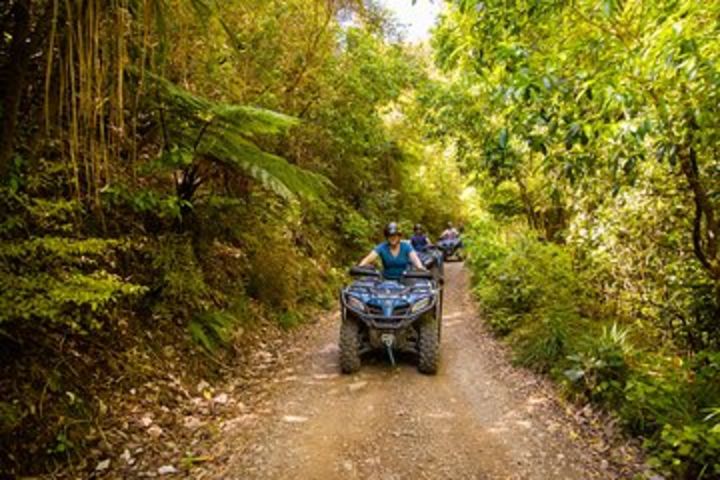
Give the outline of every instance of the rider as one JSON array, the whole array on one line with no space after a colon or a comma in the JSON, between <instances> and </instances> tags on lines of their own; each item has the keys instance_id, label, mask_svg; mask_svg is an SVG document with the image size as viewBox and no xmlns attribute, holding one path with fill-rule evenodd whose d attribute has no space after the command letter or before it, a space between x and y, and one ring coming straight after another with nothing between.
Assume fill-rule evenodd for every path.
<instances>
[{"instance_id":1,"label":"rider","mask_svg":"<svg viewBox=\"0 0 720 480\"><path fill-rule=\"evenodd\" d=\"M409 242L402 240L402 235L397 223L391 222L385 227L384 232L386 241L377 246L360 262L359 266L369 266L375 262L378 258L382 261L384 271L383 272L384 277L388 279L395 280L401 279L403 274L411 265L420 270L426 270L415 251Z\"/></svg>"},{"instance_id":2,"label":"rider","mask_svg":"<svg viewBox=\"0 0 720 480\"><path fill-rule=\"evenodd\" d=\"M424 251L431 243L428 238L424 233L421 225L417 223L414 227L414 234L411 238L411 243L416 252L420 252Z\"/></svg>"},{"instance_id":3,"label":"rider","mask_svg":"<svg viewBox=\"0 0 720 480\"><path fill-rule=\"evenodd\" d=\"M459 237L459 233L457 229L455 229L452 223L453 222L449 222L448 221L446 230L443 231L440 237L440 238L444 240L449 239L455 239Z\"/></svg>"}]
</instances>

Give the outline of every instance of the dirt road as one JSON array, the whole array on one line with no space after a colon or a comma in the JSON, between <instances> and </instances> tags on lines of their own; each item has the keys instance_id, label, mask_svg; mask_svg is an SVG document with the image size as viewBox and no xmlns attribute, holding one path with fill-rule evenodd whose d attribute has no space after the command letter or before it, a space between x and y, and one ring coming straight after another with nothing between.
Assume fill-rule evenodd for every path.
<instances>
[{"instance_id":1,"label":"dirt road","mask_svg":"<svg viewBox=\"0 0 720 480\"><path fill-rule=\"evenodd\" d=\"M505 350L484 332L469 292L468 276L461 264L448 264L441 366L436 377L419 374L412 359L406 359L393 369L382 356L366 362L358 375L339 376L336 342L339 322L335 315L312 326L302 340L307 343L297 365L284 371L260 412L246 411L224 425L224 444L217 447L225 459L206 476L221 479L383 479L556 479L621 478L617 463L611 459L608 446L597 447L578 425L577 412L561 403L544 380L509 365Z\"/></svg>"}]
</instances>

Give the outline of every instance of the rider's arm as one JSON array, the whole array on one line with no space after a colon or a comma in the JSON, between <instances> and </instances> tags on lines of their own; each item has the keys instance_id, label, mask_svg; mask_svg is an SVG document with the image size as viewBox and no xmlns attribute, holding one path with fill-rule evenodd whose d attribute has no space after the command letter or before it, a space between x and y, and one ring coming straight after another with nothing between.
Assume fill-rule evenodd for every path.
<instances>
[{"instance_id":1,"label":"rider's arm","mask_svg":"<svg viewBox=\"0 0 720 480\"><path fill-rule=\"evenodd\" d=\"M414 250L409 253L409 257L416 269L421 270L426 270L426 269L420 260L416 252Z\"/></svg>"},{"instance_id":2,"label":"rider's arm","mask_svg":"<svg viewBox=\"0 0 720 480\"><path fill-rule=\"evenodd\" d=\"M373 265L379 257L379 256L375 250L373 250L364 258L363 258L359 264L361 267Z\"/></svg>"}]
</instances>

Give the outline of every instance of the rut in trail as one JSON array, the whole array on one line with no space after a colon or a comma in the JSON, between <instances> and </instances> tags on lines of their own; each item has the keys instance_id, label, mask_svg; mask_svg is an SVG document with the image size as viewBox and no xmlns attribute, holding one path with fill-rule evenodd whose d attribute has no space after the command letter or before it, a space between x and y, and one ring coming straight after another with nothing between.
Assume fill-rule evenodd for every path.
<instances>
[{"instance_id":1,"label":"rut in trail","mask_svg":"<svg viewBox=\"0 0 720 480\"><path fill-rule=\"evenodd\" d=\"M336 339L340 321L335 314L310 328L307 356L297 364L293 378L274 390L265 411L241 414L218 448L225 460L205 478L322 480L331 479L578 479L622 477L615 468L574 431L577 427L542 380L509 365L501 347L482 330L475 305L469 295L468 276L461 264L448 264L440 371L435 377L418 374L413 359L407 359L394 369L381 357L366 361L358 374L342 377L338 372Z\"/></svg>"}]
</instances>

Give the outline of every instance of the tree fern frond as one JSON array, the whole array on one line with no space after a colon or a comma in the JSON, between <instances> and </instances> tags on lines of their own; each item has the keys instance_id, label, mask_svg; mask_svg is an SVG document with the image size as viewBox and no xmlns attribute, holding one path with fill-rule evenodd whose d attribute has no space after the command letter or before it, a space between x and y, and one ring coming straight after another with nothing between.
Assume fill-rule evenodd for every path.
<instances>
[{"instance_id":1,"label":"tree fern frond","mask_svg":"<svg viewBox=\"0 0 720 480\"><path fill-rule=\"evenodd\" d=\"M193 94L161 76L154 74L148 74L150 80L154 83L163 104L173 112L189 119L212 121L218 121L244 135L250 136L258 134L277 134L298 123L296 118L273 111L256 107L215 102Z\"/></svg>"},{"instance_id":2,"label":"tree fern frond","mask_svg":"<svg viewBox=\"0 0 720 480\"><path fill-rule=\"evenodd\" d=\"M219 128L211 128L206 131L205 139L198 147L197 153L232 168L240 169L269 189L286 199L292 198L296 195L311 197L322 196L326 191L330 182L322 176L295 166L278 156L263 151L254 144L238 135L223 130Z\"/></svg>"},{"instance_id":3,"label":"tree fern frond","mask_svg":"<svg viewBox=\"0 0 720 480\"><path fill-rule=\"evenodd\" d=\"M324 177L291 164L282 158L264 151L252 141L258 136L283 133L289 127L298 123L297 119L277 112L255 107L215 102L193 94L157 74L149 74L150 79L156 87L160 107L167 111L167 130L171 143L181 152L190 149L198 156L227 168L242 171L279 196L290 200L296 196L315 197L325 194L330 182Z\"/></svg>"},{"instance_id":4,"label":"tree fern frond","mask_svg":"<svg viewBox=\"0 0 720 480\"><path fill-rule=\"evenodd\" d=\"M276 112L264 109L254 107L225 104L217 104L213 110L217 117L231 126L243 126L242 128L258 134L275 134L280 133L292 126L296 125L300 122L295 118Z\"/></svg>"}]
</instances>

